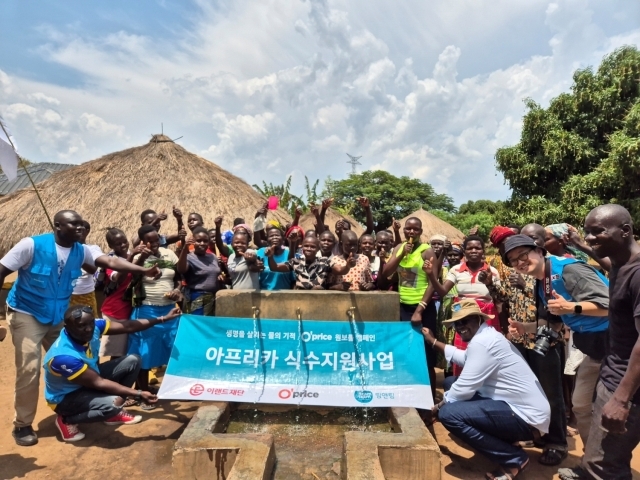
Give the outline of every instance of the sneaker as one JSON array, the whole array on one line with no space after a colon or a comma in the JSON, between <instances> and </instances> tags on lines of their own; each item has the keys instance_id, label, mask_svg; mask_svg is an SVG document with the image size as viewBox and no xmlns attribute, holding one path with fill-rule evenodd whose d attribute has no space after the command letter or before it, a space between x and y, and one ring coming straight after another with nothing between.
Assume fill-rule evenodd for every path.
<instances>
[{"instance_id":1,"label":"sneaker","mask_svg":"<svg viewBox=\"0 0 640 480\"><path fill-rule=\"evenodd\" d=\"M38 444L38 439L36 434L31 426L27 426L25 427L15 427L12 433L12 437L13 436L17 445L22 446L32 446Z\"/></svg>"},{"instance_id":2,"label":"sneaker","mask_svg":"<svg viewBox=\"0 0 640 480\"><path fill-rule=\"evenodd\" d=\"M142 415L133 415L122 409L118 414L103 422L107 425L130 425L139 423L142 419Z\"/></svg>"},{"instance_id":3,"label":"sneaker","mask_svg":"<svg viewBox=\"0 0 640 480\"><path fill-rule=\"evenodd\" d=\"M69 424L64 423L62 416L58 415L55 421L55 424L61 434L63 441L68 442L75 442L81 440L86 436L78 429L77 425Z\"/></svg>"},{"instance_id":4,"label":"sneaker","mask_svg":"<svg viewBox=\"0 0 640 480\"><path fill-rule=\"evenodd\" d=\"M558 469L558 473L560 480L587 480L590 478L582 468L578 466L573 468L562 468Z\"/></svg>"}]
</instances>

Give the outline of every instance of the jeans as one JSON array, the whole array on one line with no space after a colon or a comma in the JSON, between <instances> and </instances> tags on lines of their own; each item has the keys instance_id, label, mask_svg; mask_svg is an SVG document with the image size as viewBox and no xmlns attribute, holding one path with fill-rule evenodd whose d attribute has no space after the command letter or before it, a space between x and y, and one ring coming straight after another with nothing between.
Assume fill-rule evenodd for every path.
<instances>
[{"instance_id":1,"label":"jeans","mask_svg":"<svg viewBox=\"0 0 640 480\"><path fill-rule=\"evenodd\" d=\"M519 467L527 461L529 455L520 447L513 444L516 442L534 439L532 429L525 421L515 414L506 402L483 398L476 394L471 400L446 403L440 408L438 416L439 420L448 431L494 462L506 469ZM444 385L446 392L458 377L446 377Z\"/></svg>"},{"instance_id":2,"label":"jeans","mask_svg":"<svg viewBox=\"0 0 640 480\"><path fill-rule=\"evenodd\" d=\"M66 395L56 407L55 412L63 417L65 423L70 424L89 423L103 421L113 417L122 410L122 406L116 406L115 402L120 396L100 391L83 387ZM130 387L135 381L140 369L140 357L130 354L117 359L108 361L99 365L99 373L102 378Z\"/></svg>"},{"instance_id":3,"label":"jeans","mask_svg":"<svg viewBox=\"0 0 640 480\"><path fill-rule=\"evenodd\" d=\"M526 348L521 344L514 344L538 379L549 402L551 409L551 420L548 433L541 438L547 447L567 449L566 429L567 425L562 380L562 366L560 354L560 349L564 347L561 343L551 347L545 356L539 355L532 350Z\"/></svg>"},{"instance_id":4,"label":"jeans","mask_svg":"<svg viewBox=\"0 0 640 480\"><path fill-rule=\"evenodd\" d=\"M61 321L58 325L44 324L31 315L7 309L7 318L15 351L15 362L16 372L14 405L15 409L14 426L19 427L30 426L33 422L36 414L40 388L39 382L42 369L42 348L47 351L57 339L64 325Z\"/></svg>"},{"instance_id":5,"label":"jeans","mask_svg":"<svg viewBox=\"0 0 640 480\"><path fill-rule=\"evenodd\" d=\"M632 480L631 466L632 452L640 442L640 405L632 404L626 424L627 433L621 434L607 433L600 428L602 416L602 410L613 394L599 381L596 388L596 395L588 443L586 447L581 466L586 471L596 480Z\"/></svg>"},{"instance_id":6,"label":"jeans","mask_svg":"<svg viewBox=\"0 0 640 480\"><path fill-rule=\"evenodd\" d=\"M428 371L433 398L435 399L436 387L436 379L435 366L437 362L437 353L433 348L433 347L425 342L425 347ZM430 301L422 313L422 326L430 329L433 335L437 337L437 309L434 301ZM400 315L402 321L410 321L413 314L419 305L409 305L400 303Z\"/></svg>"}]
</instances>

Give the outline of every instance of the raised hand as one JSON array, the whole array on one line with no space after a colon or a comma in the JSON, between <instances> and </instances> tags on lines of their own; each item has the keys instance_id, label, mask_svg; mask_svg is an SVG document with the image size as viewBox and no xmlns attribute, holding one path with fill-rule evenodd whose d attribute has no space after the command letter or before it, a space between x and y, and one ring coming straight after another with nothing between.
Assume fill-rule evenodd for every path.
<instances>
[{"instance_id":1,"label":"raised hand","mask_svg":"<svg viewBox=\"0 0 640 480\"><path fill-rule=\"evenodd\" d=\"M257 212L255 217L262 216L266 217L268 209L268 202L265 202L259 210Z\"/></svg>"},{"instance_id":2,"label":"raised hand","mask_svg":"<svg viewBox=\"0 0 640 480\"><path fill-rule=\"evenodd\" d=\"M312 203L309 205L310 211L313 215L317 217L320 213L320 209L319 208L316 204Z\"/></svg>"},{"instance_id":3,"label":"raised hand","mask_svg":"<svg viewBox=\"0 0 640 480\"><path fill-rule=\"evenodd\" d=\"M452 246L452 245L451 241L447 240L444 242L443 251L445 252L449 252Z\"/></svg>"},{"instance_id":4,"label":"raised hand","mask_svg":"<svg viewBox=\"0 0 640 480\"><path fill-rule=\"evenodd\" d=\"M366 197L357 197L357 200L361 207L365 208L370 208L370 202L368 198Z\"/></svg>"},{"instance_id":5,"label":"raised hand","mask_svg":"<svg viewBox=\"0 0 640 480\"><path fill-rule=\"evenodd\" d=\"M220 230L223 220L224 217L223 216L219 216L215 218L214 223L218 232L222 233Z\"/></svg>"},{"instance_id":6,"label":"raised hand","mask_svg":"<svg viewBox=\"0 0 640 480\"><path fill-rule=\"evenodd\" d=\"M180 209L174 206L173 205L172 211L173 215L176 219L181 220L183 216L183 215Z\"/></svg>"},{"instance_id":7,"label":"raised hand","mask_svg":"<svg viewBox=\"0 0 640 480\"><path fill-rule=\"evenodd\" d=\"M393 229L394 231L398 231L401 229L401 225L399 221L392 217L392 223Z\"/></svg>"},{"instance_id":8,"label":"raised hand","mask_svg":"<svg viewBox=\"0 0 640 480\"><path fill-rule=\"evenodd\" d=\"M548 301L547 307L549 312L555 315L561 316L562 315L575 313L574 312L575 303L568 301L554 290L552 290L551 294L553 298Z\"/></svg>"},{"instance_id":9,"label":"raised hand","mask_svg":"<svg viewBox=\"0 0 640 480\"><path fill-rule=\"evenodd\" d=\"M486 269L480 271L477 276L477 280L487 286L489 286L493 284L493 276L491 272Z\"/></svg>"},{"instance_id":10,"label":"raised hand","mask_svg":"<svg viewBox=\"0 0 640 480\"><path fill-rule=\"evenodd\" d=\"M292 244L296 243L300 240L300 236L298 231L296 230L295 230L291 232L287 238Z\"/></svg>"},{"instance_id":11,"label":"raised hand","mask_svg":"<svg viewBox=\"0 0 640 480\"><path fill-rule=\"evenodd\" d=\"M427 259L423 262L422 270L428 275L430 275L432 272L433 274L433 265L431 261Z\"/></svg>"},{"instance_id":12,"label":"raised hand","mask_svg":"<svg viewBox=\"0 0 640 480\"><path fill-rule=\"evenodd\" d=\"M296 218L300 218L302 216L303 212L302 207L297 205L295 209L295 216Z\"/></svg>"},{"instance_id":13,"label":"raised hand","mask_svg":"<svg viewBox=\"0 0 640 480\"><path fill-rule=\"evenodd\" d=\"M509 280L511 287L516 288L523 290L526 288L526 283L523 277L518 273L514 272L509 275Z\"/></svg>"},{"instance_id":14,"label":"raised hand","mask_svg":"<svg viewBox=\"0 0 640 480\"><path fill-rule=\"evenodd\" d=\"M165 211L164 210L159 214L157 215L157 219L160 221L165 221L168 217Z\"/></svg>"},{"instance_id":15,"label":"raised hand","mask_svg":"<svg viewBox=\"0 0 640 480\"><path fill-rule=\"evenodd\" d=\"M327 209L332 205L334 200L333 198L329 198L322 201L322 208L326 210Z\"/></svg>"},{"instance_id":16,"label":"raised hand","mask_svg":"<svg viewBox=\"0 0 640 480\"><path fill-rule=\"evenodd\" d=\"M187 235L187 234L186 230L183 228L179 230L178 235L184 246Z\"/></svg>"},{"instance_id":17,"label":"raised hand","mask_svg":"<svg viewBox=\"0 0 640 480\"><path fill-rule=\"evenodd\" d=\"M509 324L508 329L508 333L513 337L520 337L524 335L525 335L525 328L523 323L516 321L515 321L510 318L508 320Z\"/></svg>"},{"instance_id":18,"label":"raised hand","mask_svg":"<svg viewBox=\"0 0 640 480\"><path fill-rule=\"evenodd\" d=\"M357 261L353 253L350 253L350 254L347 260L347 264L351 267L355 267L357 263Z\"/></svg>"},{"instance_id":19,"label":"raised hand","mask_svg":"<svg viewBox=\"0 0 640 480\"><path fill-rule=\"evenodd\" d=\"M477 225L473 227L469 230L469 235L477 235L479 228L479 226Z\"/></svg>"},{"instance_id":20,"label":"raised hand","mask_svg":"<svg viewBox=\"0 0 640 480\"><path fill-rule=\"evenodd\" d=\"M134 248L132 253L134 257L135 256L141 254L142 254L146 247L143 241L139 241L141 242ZM149 254L151 253L149 249Z\"/></svg>"}]
</instances>

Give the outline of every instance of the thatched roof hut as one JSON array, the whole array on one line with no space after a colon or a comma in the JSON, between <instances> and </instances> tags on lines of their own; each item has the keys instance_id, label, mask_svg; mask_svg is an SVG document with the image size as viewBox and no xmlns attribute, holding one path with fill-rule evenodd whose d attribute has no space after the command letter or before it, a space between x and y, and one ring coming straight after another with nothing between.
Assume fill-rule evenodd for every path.
<instances>
[{"instance_id":1,"label":"thatched roof hut","mask_svg":"<svg viewBox=\"0 0 640 480\"><path fill-rule=\"evenodd\" d=\"M359 237L365 232L365 229L356 219L349 215L344 215L330 208L325 212L325 224L329 226L330 229L333 233L335 224L339 220L344 219L350 222L352 229ZM315 229L314 224L316 220L313 214L310 212L302 216L299 223L306 230Z\"/></svg>"},{"instance_id":2,"label":"thatched roof hut","mask_svg":"<svg viewBox=\"0 0 640 480\"><path fill-rule=\"evenodd\" d=\"M162 232L174 232L176 223L171 214L174 205L183 211L185 224L187 214L194 211L203 215L206 227L213 227L215 216L224 215L223 229L230 228L235 217L242 217L250 224L265 199L243 180L227 172L214 163L189 152L165 135L154 135L147 144L107 155L55 174L37 186L50 215L62 209L74 209L92 224L92 231L88 241L107 248L103 232L110 227L122 228L131 239L140 225L140 212L150 208L160 212L165 211L169 217L163 225ZM0 198L0 255L4 255L21 238L49 231L50 227L33 190L25 189ZM284 223L291 222L291 217L283 210L269 211L269 217Z\"/></svg>"},{"instance_id":3,"label":"thatched roof hut","mask_svg":"<svg viewBox=\"0 0 640 480\"><path fill-rule=\"evenodd\" d=\"M421 242L429 242L432 235L441 234L447 236L450 241L462 241L465 236L461 231L431 213L420 208L420 209L400 220L401 225L403 226L408 218L415 217L419 218L422 222L423 230L421 237Z\"/></svg>"}]
</instances>

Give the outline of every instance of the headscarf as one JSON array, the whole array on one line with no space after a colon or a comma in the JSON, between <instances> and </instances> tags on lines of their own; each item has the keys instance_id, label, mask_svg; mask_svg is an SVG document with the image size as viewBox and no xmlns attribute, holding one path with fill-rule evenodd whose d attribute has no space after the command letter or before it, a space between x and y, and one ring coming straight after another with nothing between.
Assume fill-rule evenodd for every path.
<instances>
[{"instance_id":1,"label":"headscarf","mask_svg":"<svg viewBox=\"0 0 640 480\"><path fill-rule=\"evenodd\" d=\"M242 229L246 230L248 234L250 239L253 237L253 231L251 227L247 224L246 223L242 223L237 225L232 228L232 230L234 234L236 233L238 229Z\"/></svg>"},{"instance_id":2,"label":"headscarf","mask_svg":"<svg viewBox=\"0 0 640 480\"><path fill-rule=\"evenodd\" d=\"M430 241L431 244L434 241L439 241L443 242L443 243L447 241L447 237L444 235L438 234L434 234L436 235L431 236Z\"/></svg>"},{"instance_id":3,"label":"headscarf","mask_svg":"<svg viewBox=\"0 0 640 480\"><path fill-rule=\"evenodd\" d=\"M556 239L561 240L563 236L569 234L570 229L575 228L570 225L566 223L561 223L557 224L548 225L545 230L552 234ZM588 263L589 257L583 252L582 252L573 246L572 245L564 244L566 250L577 259Z\"/></svg>"},{"instance_id":4,"label":"headscarf","mask_svg":"<svg viewBox=\"0 0 640 480\"><path fill-rule=\"evenodd\" d=\"M464 254L462 246L459 244L452 244L451 249L451 251L461 256L465 255Z\"/></svg>"},{"instance_id":5,"label":"headscarf","mask_svg":"<svg viewBox=\"0 0 640 480\"><path fill-rule=\"evenodd\" d=\"M288 238L290 234L294 232L295 231L297 232L300 238L305 238L305 232L303 228L297 225L295 225L290 227L287 231L284 238Z\"/></svg>"},{"instance_id":6,"label":"headscarf","mask_svg":"<svg viewBox=\"0 0 640 480\"><path fill-rule=\"evenodd\" d=\"M267 227L273 227L277 228L282 229L282 226L277 220L273 219L274 220L269 220L267 223Z\"/></svg>"},{"instance_id":7,"label":"headscarf","mask_svg":"<svg viewBox=\"0 0 640 480\"><path fill-rule=\"evenodd\" d=\"M516 234L509 227L501 226L495 226L492 230L489 238L492 245L497 248L499 244L507 238Z\"/></svg>"}]
</instances>

